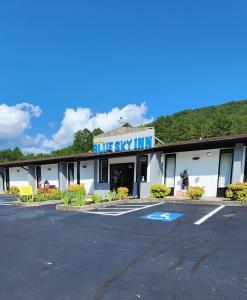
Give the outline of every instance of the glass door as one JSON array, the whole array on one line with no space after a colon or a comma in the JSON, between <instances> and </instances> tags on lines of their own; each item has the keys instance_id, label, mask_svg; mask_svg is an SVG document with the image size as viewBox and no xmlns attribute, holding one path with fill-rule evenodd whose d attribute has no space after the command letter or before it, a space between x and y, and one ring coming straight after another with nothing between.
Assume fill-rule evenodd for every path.
<instances>
[{"instance_id":1,"label":"glass door","mask_svg":"<svg viewBox=\"0 0 247 300\"><path fill-rule=\"evenodd\" d=\"M233 154L233 149L227 149L225 150L221 150L220 157L219 169L218 180L217 196L220 197L225 197L225 193L228 185L231 183L232 178L232 174Z\"/></svg>"},{"instance_id":2,"label":"glass door","mask_svg":"<svg viewBox=\"0 0 247 300\"><path fill-rule=\"evenodd\" d=\"M129 190L129 195L132 195L133 193L134 172L134 163L122 163L120 164L111 164L110 169L110 188L113 192L113 190L117 190L118 187L127 187Z\"/></svg>"},{"instance_id":3,"label":"glass door","mask_svg":"<svg viewBox=\"0 0 247 300\"><path fill-rule=\"evenodd\" d=\"M174 195L175 181L176 162L176 154L167 154L165 160L165 185L166 185L171 188L171 192L170 195L172 196Z\"/></svg>"}]
</instances>

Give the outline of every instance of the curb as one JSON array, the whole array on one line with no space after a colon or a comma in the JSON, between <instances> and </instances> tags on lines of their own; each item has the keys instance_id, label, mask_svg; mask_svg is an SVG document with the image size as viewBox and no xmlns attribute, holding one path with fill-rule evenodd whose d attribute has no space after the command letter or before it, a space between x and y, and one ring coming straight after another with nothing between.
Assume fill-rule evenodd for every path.
<instances>
[{"instance_id":1,"label":"curb","mask_svg":"<svg viewBox=\"0 0 247 300\"><path fill-rule=\"evenodd\" d=\"M50 200L50 201L34 202L33 203L27 202L14 201L13 200L12 205L22 207L37 207L47 205L55 205L59 204L63 202L62 200Z\"/></svg>"},{"instance_id":2,"label":"curb","mask_svg":"<svg viewBox=\"0 0 247 300\"><path fill-rule=\"evenodd\" d=\"M199 200L181 199L174 200L172 199L165 199L164 203L179 204L187 204L206 205L216 205L235 206L247 206L247 201L239 201L221 200Z\"/></svg>"},{"instance_id":3,"label":"curb","mask_svg":"<svg viewBox=\"0 0 247 300\"><path fill-rule=\"evenodd\" d=\"M149 199L125 199L123 200L119 200L107 202L105 202L97 204L92 204L81 206L66 206L62 204L56 205L56 209L62 211L72 211L81 212L95 209L109 207L116 205L123 204L130 204L141 203L152 202L156 203L158 201L153 201Z\"/></svg>"}]
</instances>

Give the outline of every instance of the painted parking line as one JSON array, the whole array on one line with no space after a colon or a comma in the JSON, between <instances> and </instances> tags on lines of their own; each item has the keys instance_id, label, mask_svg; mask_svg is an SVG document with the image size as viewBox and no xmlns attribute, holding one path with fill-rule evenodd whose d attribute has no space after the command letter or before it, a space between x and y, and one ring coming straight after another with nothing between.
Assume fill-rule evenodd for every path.
<instances>
[{"instance_id":1,"label":"painted parking line","mask_svg":"<svg viewBox=\"0 0 247 300\"><path fill-rule=\"evenodd\" d=\"M85 213L94 214L104 215L111 216L119 216L137 211L146 209L152 207L157 206L163 204L163 202L158 202L160 203L148 204L141 204L135 205L137 204L130 205L132 204L117 205L113 207L99 208L98 210L90 211L85 211Z\"/></svg>"},{"instance_id":2,"label":"painted parking line","mask_svg":"<svg viewBox=\"0 0 247 300\"><path fill-rule=\"evenodd\" d=\"M193 224L197 225L200 225L215 214L219 211L225 207L225 205L222 205L218 207L203 217L198 220Z\"/></svg>"},{"instance_id":3,"label":"painted parking line","mask_svg":"<svg viewBox=\"0 0 247 300\"><path fill-rule=\"evenodd\" d=\"M0 205L6 206L11 205L11 202L9 201L4 200L0 200Z\"/></svg>"}]
</instances>

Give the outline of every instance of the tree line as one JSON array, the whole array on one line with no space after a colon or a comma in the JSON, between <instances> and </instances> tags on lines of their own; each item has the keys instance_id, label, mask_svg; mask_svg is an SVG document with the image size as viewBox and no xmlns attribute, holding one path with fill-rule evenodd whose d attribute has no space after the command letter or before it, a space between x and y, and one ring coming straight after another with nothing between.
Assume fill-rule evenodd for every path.
<instances>
[{"instance_id":1,"label":"tree line","mask_svg":"<svg viewBox=\"0 0 247 300\"><path fill-rule=\"evenodd\" d=\"M153 122L146 125L154 127L156 136L165 143L194 139L216 136L221 136L235 134L247 133L247 100L240 101L230 102L221 105L205 107L198 109L182 111L169 116L162 116L158 118ZM9 161L50 157L81 153L90 151L92 149L93 137L104 132L99 128L98 128L91 131L87 129L79 130L74 134L73 143L69 146L52 152L48 154L41 153L37 154L29 153L24 155L18 147L12 149L0 150L0 162L5 162ZM131 126L128 122L122 126Z\"/></svg>"}]
</instances>

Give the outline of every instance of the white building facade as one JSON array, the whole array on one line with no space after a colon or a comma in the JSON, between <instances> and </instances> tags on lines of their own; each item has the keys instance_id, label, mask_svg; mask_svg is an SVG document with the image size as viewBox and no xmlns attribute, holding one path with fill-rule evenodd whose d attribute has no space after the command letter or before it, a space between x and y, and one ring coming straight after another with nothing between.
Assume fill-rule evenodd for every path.
<instances>
[{"instance_id":1,"label":"white building facade","mask_svg":"<svg viewBox=\"0 0 247 300\"><path fill-rule=\"evenodd\" d=\"M64 190L70 185L76 183L83 184L88 194L102 194L122 186L128 187L131 196L139 198L147 198L150 194L150 185L156 183L163 183L171 187L171 195L181 196L182 188L182 180L180 174L187 169L190 186L202 186L205 190L205 197L223 197L228 184L232 183L243 182L247 180L247 162L246 155L247 135L243 135L211 138L160 145L155 145L155 136L153 128L143 127L135 128L124 127L95 137L92 152L74 155L18 162L12 162L0 164L0 192L5 191L12 186L32 185L34 190L43 187L46 181L52 187L56 187Z\"/></svg>"}]
</instances>

